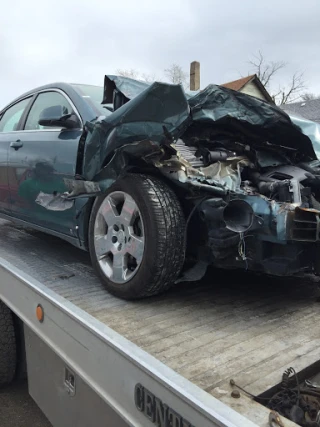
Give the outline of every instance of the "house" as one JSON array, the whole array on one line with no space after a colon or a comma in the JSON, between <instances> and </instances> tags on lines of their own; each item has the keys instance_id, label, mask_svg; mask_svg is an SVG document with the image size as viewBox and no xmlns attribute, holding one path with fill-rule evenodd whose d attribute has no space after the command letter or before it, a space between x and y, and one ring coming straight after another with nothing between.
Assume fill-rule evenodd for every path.
<instances>
[{"instance_id":1,"label":"house","mask_svg":"<svg viewBox=\"0 0 320 427\"><path fill-rule=\"evenodd\" d=\"M268 102L274 103L273 99L264 86L256 74L254 74L237 80L222 84L221 86L227 88L247 94L258 98Z\"/></svg>"},{"instance_id":2,"label":"house","mask_svg":"<svg viewBox=\"0 0 320 427\"><path fill-rule=\"evenodd\" d=\"M281 108L288 114L296 115L315 122L320 123L320 98L315 99L286 104L280 105L280 109Z\"/></svg>"}]
</instances>

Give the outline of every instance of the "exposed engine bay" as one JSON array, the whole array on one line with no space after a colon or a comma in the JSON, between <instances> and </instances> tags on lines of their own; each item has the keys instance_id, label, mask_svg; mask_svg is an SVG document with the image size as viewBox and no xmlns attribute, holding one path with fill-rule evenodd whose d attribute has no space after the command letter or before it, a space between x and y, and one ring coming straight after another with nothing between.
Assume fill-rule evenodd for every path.
<instances>
[{"instance_id":1,"label":"exposed engine bay","mask_svg":"<svg viewBox=\"0 0 320 427\"><path fill-rule=\"evenodd\" d=\"M242 264L248 269L264 271L273 274L283 275L315 271L317 263L315 254L310 264L310 255L305 249L306 241L314 244L314 254L317 252L317 243L320 238L320 160L303 161L295 150L280 149L269 143L259 148L229 140L212 141L198 140L196 146L194 141L179 139L173 146L177 154L163 163L160 169L168 178L202 188L214 194L201 202L199 208L199 216L208 226L208 242L213 258L213 264L222 267L237 267ZM176 163L176 156L183 165L174 171L172 166ZM223 194L223 190L228 190L228 194Z\"/></svg>"},{"instance_id":2,"label":"exposed engine bay","mask_svg":"<svg viewBox=\"0 0 320 427\"><path fill-rule=\"evenodd\" d=\"M242 144L232 144L228 141L214 143L212 147L205 148L205 141L201 143L199 148L187 145L180 139L174 145L179 156L188 161L192 168L198 169L200 173L198 179L203 181L202 177L212 180L213 179L222 184L231 191L241 190L249 194L258 193L278 202L295 203L302 207L317 209L320 205L315 198L320 196L320 161L300 162L296 164L287 157L271 149L251 150L249 146L242 146Z\"/></svg>"}]
</instances>

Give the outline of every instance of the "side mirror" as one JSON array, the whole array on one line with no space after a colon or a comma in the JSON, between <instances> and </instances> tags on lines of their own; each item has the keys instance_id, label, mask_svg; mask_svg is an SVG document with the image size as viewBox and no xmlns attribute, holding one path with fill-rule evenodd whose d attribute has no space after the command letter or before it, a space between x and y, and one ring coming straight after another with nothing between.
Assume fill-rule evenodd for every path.
<instances>
[{"instance_id":1,"label":"side mirror","mask_svg":"<svg viewBox=\"0 0 320 427\"><path fill-rule=\"evenodd\" d=\"M81 127L79 121L77 117L74 113L70 114L66 114L66 108L60 105L55 105L57 106L52 106L44 109L40 114L38 123L42 126L53 127L60 127L69 129Z\"/></svg>"}]
</instances>

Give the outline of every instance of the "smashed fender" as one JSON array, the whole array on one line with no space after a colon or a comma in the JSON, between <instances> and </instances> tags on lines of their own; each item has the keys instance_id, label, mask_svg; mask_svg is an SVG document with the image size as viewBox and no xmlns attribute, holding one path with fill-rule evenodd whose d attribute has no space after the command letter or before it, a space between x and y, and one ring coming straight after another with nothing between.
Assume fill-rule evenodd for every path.
<instances>
[{"instance_id":1,"label":"smashed fender","mask_svg":"<svg viewBox=\"0 0 320 427\"><path fill-rule=\"evenodd\" d=\"M115 99L118 94L123 96L123 102L126 102L132 99L138 95L150 86L150 83L135 80L130 78L111 75L107 75L109 76L105 76L104 85L104 93L103 97L102 104L113 104Z\"/></svg>"},{"instance_id":2,"label":"smashed fender","mask_svg":"<svg viewBox=\"0 0 320 427\"><path fill-rule=\"evenodd\" d=\"M294 116L295 115L290 115L290 118L293 123L300 128L301 132L305 135L311 140L313 147L314 150L318 159L320 159L320 124L303 118Z\"/></svg>"},{"instance_id":3,"label":"smashed fender","mask_svg":"<svg viewBox=\"0 0 320 427\"><path fill-rule=\"evenodd\" d=\"M124 104L110 115L94 123L87 123L87 134L84 145L82 164L80 175L86 180L96 180L96 176L105 165L106 159L122 146L144 140L151 140L161 145L170 139L176 138L185 131L191 121L190 114L190 108L183 90L181 86L177 85L170 85L162 83L153 83L132 99Z\"/></svg>"}]
</instances>

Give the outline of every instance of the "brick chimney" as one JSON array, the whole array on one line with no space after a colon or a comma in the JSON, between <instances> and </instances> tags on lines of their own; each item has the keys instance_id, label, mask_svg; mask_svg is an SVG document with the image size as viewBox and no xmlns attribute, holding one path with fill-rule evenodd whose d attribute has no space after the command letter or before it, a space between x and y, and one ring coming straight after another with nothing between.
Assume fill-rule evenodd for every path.
<instances>
[{"instance_id":1,"label":"brick chimney","mask_svg":"<svg viewBox=\"0 0 320 427\"><path fill-rule=\"evenodd\" d=\"M196 61L193 61L190 66L190 90L195 91L200 89L200 62Z\"/></svg>"}]
</instances>

